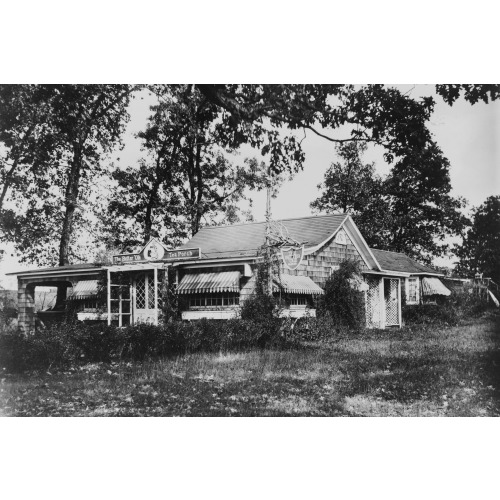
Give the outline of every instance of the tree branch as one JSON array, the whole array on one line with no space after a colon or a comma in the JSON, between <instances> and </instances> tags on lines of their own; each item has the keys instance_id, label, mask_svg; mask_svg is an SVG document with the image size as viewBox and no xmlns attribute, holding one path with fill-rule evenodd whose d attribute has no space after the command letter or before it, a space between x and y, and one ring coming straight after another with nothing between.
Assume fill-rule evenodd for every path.
<instances>
[{"instance_id":1,"label":"tree branch","mask_svg":"<svg viewBox=\"0 0 500 500\"><path fill-rule=\"evenodd\" d=\"M370 138L356 138L340 139L336 139L325 135L319 132L314 128L312 126L306 125L302 128L306 129L306 128L310 130L319 136L332 142L340 143L353 142L375 142L375 140Z\"/></svg>"}]
</instances>

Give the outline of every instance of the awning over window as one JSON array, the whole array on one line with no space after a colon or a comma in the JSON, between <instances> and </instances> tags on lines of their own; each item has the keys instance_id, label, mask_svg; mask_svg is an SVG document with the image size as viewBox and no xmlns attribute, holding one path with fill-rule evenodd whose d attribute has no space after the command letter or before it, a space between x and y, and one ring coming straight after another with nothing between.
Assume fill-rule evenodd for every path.
<instances>
[{"instance_id":1,"label":"awning over window","mask_svg":"<svg viewBox=\"0 0 500 500\"><path fill-rule=\"evenodd\" d=\"M187 274L181 280L177 288L177 292L180 294L207 293L236 292L240 291L239 283L240 279L240 271L226 271L228 272Z\"/></svg>"},{"instance_id":2,"label":"awning over window","mask_svg":"<svg viewBox=\"0 0 500 500\"><path fill-rule=\"evenodd\" d=\"M274 291L279 291L279 286L284 291L288 293L298 294L317 295L324 294L323 290L307 276L296 276L285 274L281 274L280 276L274 279Z\"/></svg>"},{"instance_id":3,"label":"awning over window","mask_svg":"<svg viewBox=\"0 0 500 500\"><path fill-rule=\"evenodd\" d=\"M80 299L91 298L97 295L98 281L96 280L86 280L84 281L80 281L73 287L73 291L68 297L68 299Z\"/></svg>"},{"instance_id":4,"label":"awning over window","mask_svg":"<svg viewBox=\"0 0 500 500\"><path fill-rule=\"evenodd\" d=\"M449 296L452 292L437 278L428 278L426 277L422 279L422 289L423 295L440 295Z\"/></svg>"}]
</instances>

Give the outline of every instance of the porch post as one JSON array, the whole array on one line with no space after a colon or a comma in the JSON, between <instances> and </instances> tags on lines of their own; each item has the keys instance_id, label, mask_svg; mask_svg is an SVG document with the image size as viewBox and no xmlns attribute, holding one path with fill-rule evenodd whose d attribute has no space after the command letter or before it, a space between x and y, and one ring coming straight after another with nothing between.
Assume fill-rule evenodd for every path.
<instances>
[{"instance_id":1,"label":"porch post","mask_svg":"<svg viewBox=\"0 0 500 500\"><path fill-rule=\"evenodd\" d=\"M111 325L111 273L110 269L107 269L107 322L108 326Z\"/></svg>"},{"instance_id":2,"label":"porch post","mask_svg":"<svg viewBox=\"0 0 500 500\"><path fill-rule=\"evenodd\" d=\"M119 288L119 301L118 322L118 326L121 327L122 327L122 294L121 285Z\"/></svg>"},{"instance_id":3,"label":"porch post","mask_svg":"<svg viewBox=\"0 0 500 500\"><path fill-rule=\"evenodd\" d=\"M398 290L399 294L398 301L398 316L399 326L401 329L402 325L402 287L401 282L402 278L399 278L398 283ZM406 278L405 281L406 283Z\"/></svg>"},{"instance_id":4,"label":"porch post","mask_svg":"<svg viewBox=\"0 0 500 500\"><path fill-rule=\"evenodd\" d=\"M155 325L158 325L159 320L158 305L158 269L155 265L154 270L154 289L155 319Z\"/></svg>"},{"instance_id":5,"label":"porch post","mask_svg":"<svg viewBox=\"0 0 500 500\"><path fill-rule=\"evenodd\" d=\"M386 308L385 302L384 289L385 284L384 283L384 277L381 277L379 284L379 293L380 315L380 327L381 329L385 329L386 325L386 312L385 308Z\"/></svg>"},{"instance_id":6,"label":"porch post","mask_svg":"<svg viewBox=\"0 0 500 500\"><path fill-rule=\"evenodd\" d=\"M29 282L23 281L18 277L18 330L26 335L35 333L35 304L34 297L35 287L30 284Z\"/></svg>"}]
</instances>

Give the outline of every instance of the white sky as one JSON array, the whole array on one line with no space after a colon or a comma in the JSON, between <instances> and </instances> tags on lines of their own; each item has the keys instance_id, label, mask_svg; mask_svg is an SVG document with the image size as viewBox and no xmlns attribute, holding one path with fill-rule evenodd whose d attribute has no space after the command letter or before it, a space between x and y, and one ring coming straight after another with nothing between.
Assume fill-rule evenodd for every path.
<instances>
[{"instance_id":1,"label":"white sky","mask_svg":"<svg viewBox=\"0 0 500 500\"><path fill-rule=\"evenodd\" d=\"M480 204L489 196L500 194L500 102L485 104L481 102L472 106L461 99L450 107L437 96L435 110L430 120L429 127L437 142L451 163L450 173L454 196L464 196L474 207ZM297 173L293 180L285 182L278 194L277 198L272 200L272 214L275 219L306 216L312 213L309 205L319 194L317 185L322 182L325 171L335 158L334 144L309 132L303 144L306 155L303 172ZM130 107L131 119L127 128L124 150L112 156L119 159L123 166L136 164L141 156L139 141L133 135L143 129L150 113L149 106L153 101L146 95L133 100ZM7 288L16 287L16 277L5 277L3 273L34 266L20 265L12 254L14 249L9 245L4 261L0 265L0 284ZM375 161L377 169L381 174L386 174L390 168L382 159L383 148L371 146L365 157L366 161ZM263 192L250 193L253 200L253 213L256 220L264 220L266 194ZM434 95L434 85L397 85L403 92L410 92L413 97L428 95ZM246 157L258 155L248 147L241 151L241 162ZM434 260L437 265L449 265L452 261L446 257Z\"/></svg>"}]
</instances>

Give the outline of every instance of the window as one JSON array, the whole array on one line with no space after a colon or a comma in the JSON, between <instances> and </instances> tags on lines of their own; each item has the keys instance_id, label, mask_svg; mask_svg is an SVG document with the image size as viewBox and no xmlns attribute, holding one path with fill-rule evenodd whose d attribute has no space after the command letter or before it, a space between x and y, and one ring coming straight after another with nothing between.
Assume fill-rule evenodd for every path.
<instances>
[{"instance_id":1,"label":"window","mask_svg":"<svg viewBox=\"0 0 500 500\"><path fill-rule=\"evenodd\" d=\"M189 308L203 308L207 309L237 306L239 305L239 293L218 293L198 295L194 295L188 296Z\"/></svg>"},{"instance_id":2,"label":"window","mask_svg":"<svg viewBox=\"0 0 500 500\"><path fill-rule=\"evenodd\" d=\"M308 297L305 295L294 295L289 298L290 306L307 306L308 304Z\"/></svg>"},{"instance_id":3,"label":"window","mask_svg":"<svg viewBox=\"0 0 500 500\"><path fill-rule=\"evenodd\" d=\"M409 278L408 281L408 297L407 302L410 303L417 303L418 301L418 278Z\"/></svg>"},{"instance_id":4,"label":"window","mask_svg":"<svg viewBox=\"0 0 500 500\"><path fill-rule=\"evenodd\" d=\"M97 311L98 307L98 303L96 299L85 299L83 303L83 312L93 312Z\"/></svg>"}]
</instances>

